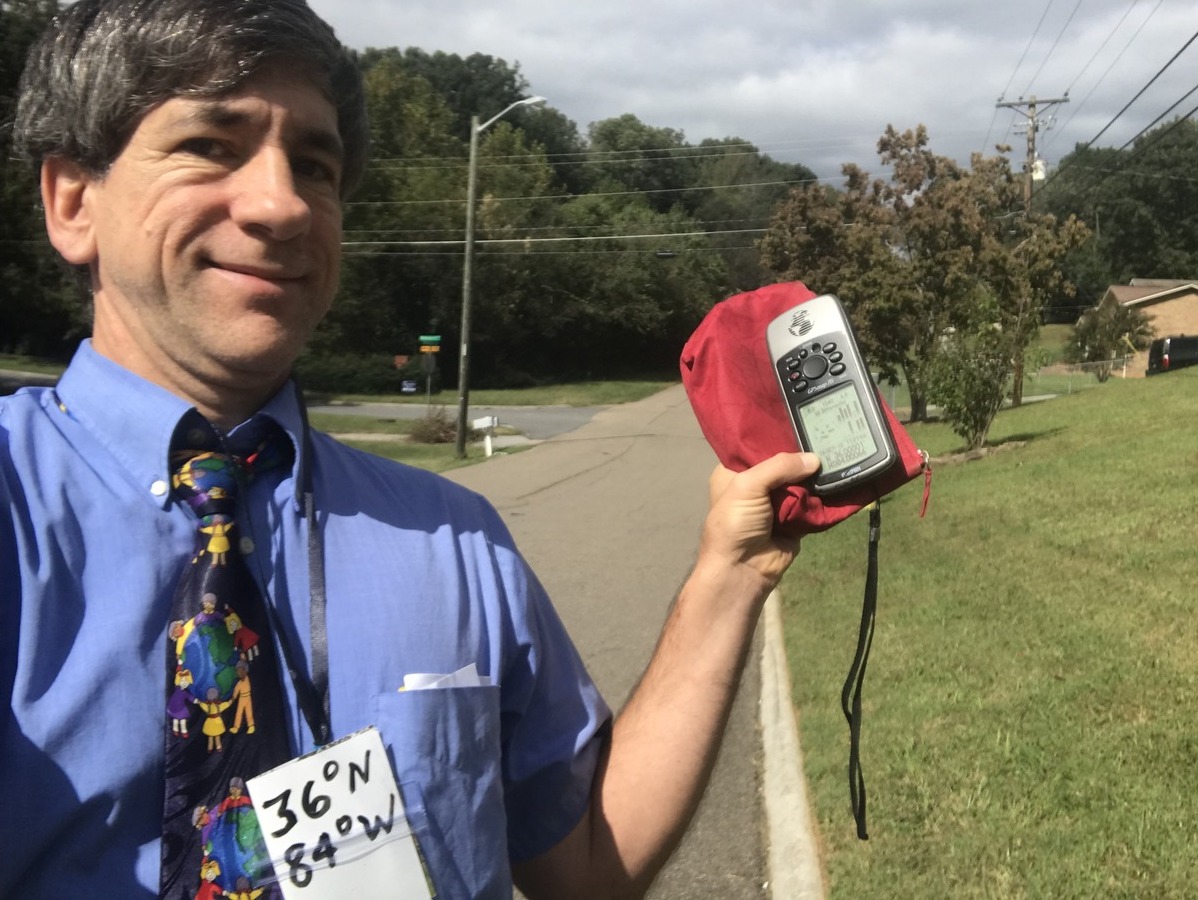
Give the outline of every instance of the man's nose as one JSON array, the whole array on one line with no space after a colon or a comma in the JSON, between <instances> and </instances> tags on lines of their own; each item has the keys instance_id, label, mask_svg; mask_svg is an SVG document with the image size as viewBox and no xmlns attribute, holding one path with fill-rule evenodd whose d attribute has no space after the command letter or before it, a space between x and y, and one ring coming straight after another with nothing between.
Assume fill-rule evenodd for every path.
<instances>
[{"instance_id":1,"label":"man's nose","mask_svg":"<svg viewBox=\"0 0 1198 900\"><path fill-rule=\"evenodd\" d=\"M244 228L263 233L275 240L284 241L305 233L310 225L312 214L311 206L298 190L295 175L288 154L281 147L262 147L237 172L237 193L233 203L233 218Z\"/></svg>"}]
</instances>

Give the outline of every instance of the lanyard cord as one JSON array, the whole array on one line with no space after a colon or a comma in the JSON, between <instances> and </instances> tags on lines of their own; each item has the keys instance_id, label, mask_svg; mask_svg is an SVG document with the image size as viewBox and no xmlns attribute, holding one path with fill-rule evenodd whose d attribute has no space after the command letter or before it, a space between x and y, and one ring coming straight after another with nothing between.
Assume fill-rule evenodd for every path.
<instances>
[{"instance_id":1,"label":"lanyard cord","mask_svg":"<svg viewBox=\"0 0 1198 900\"><path fill-rule=\"evenodd\" d=\"M302 445L296 483L295 501L303 508L306 523L310 605L310 635L312 666L311 677L303 670L285 637L285 631L280 627L273 604L269 606L290 678L294 686L298 703L317 747L328 744L331 739L331 725L327 620L327 599L322 535L316 517L311 469L312 447L308 418L302 392L297 382L292 379L302 421Z\"/></svg>"},{"instance_id":2,"label":"lanyard cord","mask_svg":"<svg viewBox=\"0 0 1198 900\"><path fill-rule=\"evenodd\" d=\"M859 839L868 840L866 825L866 790L860 763L860 748L862 715L861 694L875 625L878 572L878 547L880 532L880 504L875 502L870 509L867 574L857 648L854 659L842 691L842 709L850 727L849 776L850 799Z\"/></svg>"},{"instance_id":3,"label":"lanyard cord","mask_svg":"<svg viewBox=\"0 0 1198 900\"><path fill-rule=\"evenodd\" d=\"M331 741L331 722L329 680L329 657L326 613L327 603L322 539L315 512L314 497L310 487L304 491L304 506L308 532L308 550L310 593L310 633L312 664L312 677L309 685L311 693L306 701L300 701L316 744L321 747Z\"/></svg>"}]
</instances>

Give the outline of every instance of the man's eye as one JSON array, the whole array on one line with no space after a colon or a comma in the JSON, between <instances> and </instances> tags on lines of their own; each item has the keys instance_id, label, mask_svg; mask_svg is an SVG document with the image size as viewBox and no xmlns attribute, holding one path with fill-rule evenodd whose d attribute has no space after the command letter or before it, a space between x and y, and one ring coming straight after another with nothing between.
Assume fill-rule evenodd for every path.
<instances>
[{"instance_id":1,"label":"man's eye","mask_svg":"<svg viewBox=\"0 0 1198 900\"><path fill-rule=\"evenodd\" d=\"M217 159L227 157L229 152L225 146L216 139L199 137L185 140L179 146L179 150L186 153L208 159Z\"/></svg>"},{"instance_id":2,"label":"man's eye","mask_svg":"<svg viewBox=\"0 0 1198 900\"><path fill-rule=\"evenodd\" d=\"M333 166L319 159L313 158L300 158L293 162L293 170L297 176L309 180L336 184L339 176L338 170Z\"/></svg>"}]
</instances>

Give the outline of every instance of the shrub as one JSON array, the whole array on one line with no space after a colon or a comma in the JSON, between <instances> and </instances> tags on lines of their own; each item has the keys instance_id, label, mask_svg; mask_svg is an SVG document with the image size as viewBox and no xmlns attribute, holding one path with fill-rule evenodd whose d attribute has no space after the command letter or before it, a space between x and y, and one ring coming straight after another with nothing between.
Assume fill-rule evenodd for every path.
<instances>
[{"instance_id":1,"label":"shrub","mask_svg":"<svg viewBox=\"0 0 1198 900\"><path fill-rule=\"evenodd\" d=\"M457 427L456 419L451 417L446 407L442 406L430 407L427 416L416 423L409 432L410 440L419 443L437 444L448 443L456 443ZM472 429L467 429L467 441L476 440L479 435Z\"/></svg>"}]
</instances>

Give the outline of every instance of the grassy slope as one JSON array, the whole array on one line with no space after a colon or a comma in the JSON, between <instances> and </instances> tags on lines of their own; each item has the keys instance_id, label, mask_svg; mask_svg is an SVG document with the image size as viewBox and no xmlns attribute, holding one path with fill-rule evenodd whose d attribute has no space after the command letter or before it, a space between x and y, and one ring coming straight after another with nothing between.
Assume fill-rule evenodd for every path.
<instances>
[{"instance_id":1,"label":"grassy slope","mask_svg":"<svg viewBox=\"0 0 1198 900\"><path fill-rule=\"evenodd\" d=\"M1019 439L1027 443L980 460L937 467L928 517L918 520L919 486L910 484L884 503L878 621L865 691L863 762L870 799L871 841L857 842L848 803L846 726L838 704L855 643L865 559L864 516L805 540L801 562L784 583L787 640L807 767L834 898L1047 897L1192 897L1192 834L1198 825L1198 729L1193 714L1198 705L1198 555L1194 554L1198 500L1197 368L1152 379L1123 382L1000 414L990 443ZM935 424L911 428L916 441L935 454L953 449L957 439Z\"/></svg>"}]
</instances>

